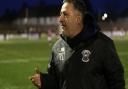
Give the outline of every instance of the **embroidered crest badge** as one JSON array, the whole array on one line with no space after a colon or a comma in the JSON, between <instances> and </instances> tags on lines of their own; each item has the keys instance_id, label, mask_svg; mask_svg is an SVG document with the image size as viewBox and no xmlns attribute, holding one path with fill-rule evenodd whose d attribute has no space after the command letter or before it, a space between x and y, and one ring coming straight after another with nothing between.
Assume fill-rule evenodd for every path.
<instances>
[{"instance_id":1,"label":"embroidered crest badge","mask_svg":"<svg viewBox=\"0 0 128 89\"><path fill-rule=\"evenodd\" d=\"M89 60L89 57L91 53L89 50L84 50L81 52L83 56L82 59L83 62L89 62L90 58Z\"/></svg>"}]
</instances>

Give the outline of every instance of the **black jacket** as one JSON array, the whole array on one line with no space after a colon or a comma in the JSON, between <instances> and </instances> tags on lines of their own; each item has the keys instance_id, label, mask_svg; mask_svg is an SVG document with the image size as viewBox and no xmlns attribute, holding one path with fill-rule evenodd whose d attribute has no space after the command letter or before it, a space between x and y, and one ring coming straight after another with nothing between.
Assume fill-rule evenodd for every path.
<instances>
[{"instance_id":1,"label":"black jacket","mask_svg":"<svg viewBox=\"0 0 128 89\"><path fill-rule=\"evenodd\" d=\"M42 74L42 89L125 89L124 72L122 65L116 52L116 50L113 41L109 38L100 32L98 30L95 34L86 40L82 38L82 36L75 37L74 39L65 39L65 37L63 36L57 41L53 48L51 61L50 62L48 69L48 74Z\"/></svg>"},{"instance_id":2,"label":"black jacket","mask_svg":"<svg viewBox=\"0 0 128 89\"><path fill-rule=\"evenodd\" d=\"M48 66L48 73L44 74L43 72L42 74L42 85L41 89L125 89L124 72L123 67L116 52L116 50L113 41L108 37L99 31L99 27L97 26L95 22L89 14L86 18L84 29L76 36L71 39L61 34L61 38L57 41L53 47L52 52L52 56L50 62Z\"/></svg>"}]
</instances>

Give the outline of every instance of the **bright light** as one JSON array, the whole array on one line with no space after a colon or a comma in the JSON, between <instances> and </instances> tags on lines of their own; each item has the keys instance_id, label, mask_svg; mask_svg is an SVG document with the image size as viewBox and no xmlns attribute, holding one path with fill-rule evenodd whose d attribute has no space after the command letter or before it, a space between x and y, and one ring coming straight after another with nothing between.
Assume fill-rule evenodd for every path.
<instances>
[{"instance_id":1,"label":"bright light","mask_svg":"<svg viewBox=\"0 0 128 89\"><path fill-rule=\"evenodd\" d=\"M107 13L104 13L104 15L102 17L103 22L108 16Z\"/></svg>"},{"instance_id":2,"label":"bright light","mask_svg":"<svg viewBox=\"0 0 128 89\"><path fill-rule=\"evenodd\" d=\"M102 18L103 22L105 19L105 17L103 15Z\"/></svg>"},{"instance_id":3,"label":"bright light","mask_svg":"<svg viewBox=\"0 0 128 89\"><path fill-rule=\"evenodd\" d=\"M107 18L108 17L107 13L104 13L104 17Z\"/></svg>"}]
</instances>

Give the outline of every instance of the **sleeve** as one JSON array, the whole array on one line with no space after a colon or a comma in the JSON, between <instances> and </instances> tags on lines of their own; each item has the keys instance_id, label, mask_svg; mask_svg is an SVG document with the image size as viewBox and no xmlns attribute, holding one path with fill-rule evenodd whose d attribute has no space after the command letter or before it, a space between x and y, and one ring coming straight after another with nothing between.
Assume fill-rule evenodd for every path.
<instances>
[{"instance_id":1,"label":"sleeve","mask_svg":"<svg viewBox=\"0 0 128 89\"><path fill-rule=\"evenodd\" d=\"M125 89L125 85L124 74L124 70L120 60L117 54L114 43L112 41L112 45L110 45L107 47L105 47L104 54L105 54L104 58L105 57L104 63L103 63L105 68L104 69L104 73L106 74L104 74L108 85L109 89Z\"/></svg>"},{"instance_id":2,"label":"sleeve","mask_svg":"<svg viewBox=\"0 0 128 89\"><path fill-rule=\"evenodd\" d=\"M41 76L41 81L42 85L41 83L41 88L39 89L59 89L59 88L58 84L59 86L58 80L59 78L57 76L56 65L55 67L54 60L54 55L52 52L52 56L49 64L48 65L48 73L41 73L42 78Z\"/></svg>"}]
</instances>

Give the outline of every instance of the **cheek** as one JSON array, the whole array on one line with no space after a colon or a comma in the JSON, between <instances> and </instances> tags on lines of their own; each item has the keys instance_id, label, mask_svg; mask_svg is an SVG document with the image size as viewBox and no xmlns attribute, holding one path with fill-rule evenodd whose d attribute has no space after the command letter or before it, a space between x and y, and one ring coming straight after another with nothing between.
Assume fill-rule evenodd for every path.
<instances>
[{"instance_id":1,"label":"cheek","mask_svg":"<svg viewBox=\"0 0 128 89\"><path fill-rule=\"evenodd\" d=\"M72 19L68 19L67 22L69 25L70 26L74 26L76 23L76 19L74 18L70 18Z\"/></svg>"},{"instance_id":2,"label":"cheek","mask_svg":"<svg viewBox=\"0 0 128 89\"><path fill-rule=\"evenodd\" d=\"M74 17L70 20L72 20L72 23L76 24L77 23L77 19L78 18Z\"/></svg>"}]
</instances>

